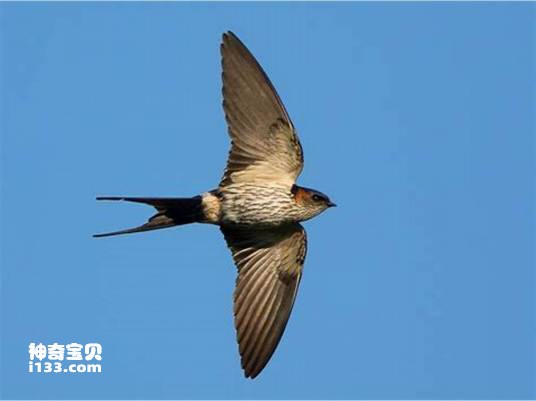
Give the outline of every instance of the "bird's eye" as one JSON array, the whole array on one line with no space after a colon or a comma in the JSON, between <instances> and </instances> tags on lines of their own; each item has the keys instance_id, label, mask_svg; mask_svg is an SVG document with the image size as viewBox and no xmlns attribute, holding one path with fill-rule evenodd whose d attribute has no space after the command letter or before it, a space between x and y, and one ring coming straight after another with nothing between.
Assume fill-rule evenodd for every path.
<instances>
[{"instance_id":1,"label":"bird's eye","mask_svg":"<svg viewBox=\"0 0 536 401\"><path fill-rule=\"evenodd\" d=\"M322 199L322 197L318 195L314 194L316 195L313 195L312 199L317 202L320 202Z\"/></svg>"}]
</instances>

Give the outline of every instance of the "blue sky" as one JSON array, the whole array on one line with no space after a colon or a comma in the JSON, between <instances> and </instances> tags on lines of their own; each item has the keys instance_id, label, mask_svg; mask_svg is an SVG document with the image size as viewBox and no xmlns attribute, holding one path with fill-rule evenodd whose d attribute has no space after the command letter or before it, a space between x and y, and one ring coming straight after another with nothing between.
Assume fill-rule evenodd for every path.
<instances>
[{"instance_id":1,"label":"blue sky","mask_svg":"<svg viewBox=\"0 0 536 401\"><path fill-rule=\"evenodd\" d=\"M534 4L478 3L230 3L90 4L86 3L0 4L1 45L1 345L2 398L178 398L371 398L536 398L535 297ZM90 234L140 224L153 212L143 205L96 203L95 195L190 196L214 188L223 172L229 144L221 106L219 44L222 32L231 29L248 45L273 80L300 134L307 163L298 183L327 193L340 206L307 223L309 249L299 295L283 340L266 370L254 382L242 378L231 314L235 269L221 234L214 226L195 225L149 233L97 240ZM103 346L102 374L28 374L28 343L100 342Z\"/></svg>"}]
</instances>

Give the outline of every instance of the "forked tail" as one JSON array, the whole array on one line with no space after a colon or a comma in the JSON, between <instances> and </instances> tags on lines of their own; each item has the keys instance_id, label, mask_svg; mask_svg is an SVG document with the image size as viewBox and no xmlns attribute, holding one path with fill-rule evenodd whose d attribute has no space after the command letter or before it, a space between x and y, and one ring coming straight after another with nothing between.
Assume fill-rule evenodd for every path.
<instances>
[{"instance_id":1,"label":"forked tail","mask_svg":"<svg viewBox=\"0 0 536 401\"><path fill-rule=\"evenodd\" d=\"M118 231L92 235L96 238L110 236L154 230L192 223L201 221L203 217L202 204L202 199L200 195L192 198L149 198L127 197L97 197L96 200L122 201L126 201L147 204L153 206L158 212L149 219L147 223L137 227Z\"/></svg>"}]
</instances>

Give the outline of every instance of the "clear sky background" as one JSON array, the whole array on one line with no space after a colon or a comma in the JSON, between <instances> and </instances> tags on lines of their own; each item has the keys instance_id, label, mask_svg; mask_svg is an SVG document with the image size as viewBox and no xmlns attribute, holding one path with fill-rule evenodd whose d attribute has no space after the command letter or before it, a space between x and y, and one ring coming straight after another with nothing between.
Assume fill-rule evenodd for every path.
<instances>
[{"instance_id":1,"label":"clear sky background","mask_svg":"<svg viewBox=\"0 0 536 401\"><path fill-rule=\"evenodd\" d=\"M299 3L21 4L0 4L1 46L1 159L2 213L1 397L7 398L269 398L535 398L535 203L534 4ZM297 302L282 342L266 370L254 381L242 378L232 319L232 296L236 268L217 227L195 225L149 233L96 240L90 234L138 225L153 213L146 205L96 203L95 195L190 196L214 188L222 175L229 145L221 104L219 43L225 30L233 30L254 53L272 79L300 133L307 163L298 183L327 193L340 206L305 224L309 238L309 251ZM28 343L100 342L104 347L101 374L28 374Z\"/></svg>"}]
</instances>

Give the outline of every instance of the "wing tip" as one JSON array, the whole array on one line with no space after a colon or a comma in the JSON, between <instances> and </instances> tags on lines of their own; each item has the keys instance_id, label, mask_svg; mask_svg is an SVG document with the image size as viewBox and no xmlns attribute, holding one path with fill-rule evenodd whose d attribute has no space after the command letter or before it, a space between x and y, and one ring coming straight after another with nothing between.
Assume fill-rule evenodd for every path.
<instances>
[{"instance_id":1,"label":"wing tip","mask_svg":"<svg viewBox=\"0 0 536 401\"><path fill-rule=\"evenodd\" d=\"M255 374L246 372L245 370L244 373L244 377L247 379L251 379L251 380L255 379L258 375L258 373Z\"/></svg>"},{"instance_id":2,"label":"wing tip","mask_svg":"<svg viewBox=\"0 0 536 401\"><path fill-rule=\"evenodd\" d=\"M245 378L250 379L254 379L259 375L266 365L266 364L259 368L254 366L253 367L249 366L246 366L244 359L241 359L241 366L243 370L244 376Z\"/></svg>"},{"instance_id":3,"label":"wing tip","mask_svg":"<svg viewBox=\"0 0 536 401\"><path fill-rule=\"evenodd\" d=\"M226 30L222 35L222 40L225 41L229 40L230 39L237 39L236 33L235 35L234 32L230 30Z\"/></svg>"},{"instance_id":4,"label":"wing tip","mask_svg":"<svg viewBox=\"0 0 536 401\"><path fill-rule=\"evenodd\" d=\"M233 32L233 31L229 30L222 34L222 38L221 49L222 49L228 46L238 45L240 47L247 48L237 35Z\"/></svg>"}]
</instances>

